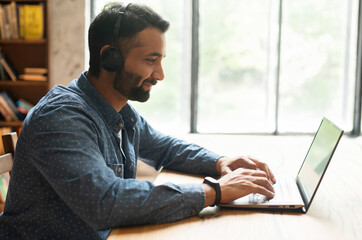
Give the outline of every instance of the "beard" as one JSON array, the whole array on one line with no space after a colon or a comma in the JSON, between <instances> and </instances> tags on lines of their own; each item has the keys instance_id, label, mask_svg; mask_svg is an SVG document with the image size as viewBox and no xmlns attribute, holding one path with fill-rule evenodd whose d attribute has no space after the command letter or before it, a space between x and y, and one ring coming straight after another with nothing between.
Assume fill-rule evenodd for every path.
<instances>
[{"instance_id":1,"label":"beard","mask_svg":"<svg viewBox=\"0 0 362 240\"><path fill-rule=\"evenodd\" d=\"M142 84L142 85L138 87L139 83L142 82L142 81L142 77L136 74L128 72L121 70L116 71L116 75L113 83L113 87L120 93L128 99L141 102L145 102L149 99L150 95L150 90L146 91L143 87L143 82ZM145 82L155 85L157 84L157 80L152 78L148 78L148 79L143 80L144 83Z\"/></svg>"}]
</instances>

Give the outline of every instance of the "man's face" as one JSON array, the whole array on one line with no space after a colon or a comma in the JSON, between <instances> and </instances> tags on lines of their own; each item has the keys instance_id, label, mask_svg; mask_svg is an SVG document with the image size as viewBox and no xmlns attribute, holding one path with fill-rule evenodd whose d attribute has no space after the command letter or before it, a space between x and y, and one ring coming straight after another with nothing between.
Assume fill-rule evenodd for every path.
<instances>
[{"instance_id":1,"label":"man's face","mask_svg":"<svg viewBox=\"0 0 362 240\"><path fill-rule=\"evenodd\" d=\"M150 96L150 91L152 87L158 83L156 82L164 79L164 75L161 63L162 60L165 56L165 41L163 33L159 30L155 28L147 28L136 35L137 45L131 49L130 49L126 56L124 56L125 60L124 68L117 71L113 84L114 88L121 94L128 99L143 102L147 101Z\"/></svg>"}]
</instances>

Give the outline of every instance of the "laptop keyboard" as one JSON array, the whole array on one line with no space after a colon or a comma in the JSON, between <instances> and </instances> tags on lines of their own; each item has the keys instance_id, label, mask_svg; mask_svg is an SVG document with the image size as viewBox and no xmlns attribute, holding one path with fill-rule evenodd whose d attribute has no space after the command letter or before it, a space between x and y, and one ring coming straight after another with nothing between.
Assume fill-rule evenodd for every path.
<instances>
[{"instance_id":1,"label":"laptop keyboard","mask_svg":"<svg viewBox=\"0 0 362 240\"><path fill-rule=\"evenodd\" d=\"M253 193L249 195L249 203L254 204L258 204L268 202L268 198L265 196L260 194L254 193Z\"/></svg>"},{"instance_id":2,"label":"laptop keyboard","mask_svg":"<svg viewBox=\"0 0 362 240\"><path fill-rule=\"evenodd\" d=\"M280 178L282 179L278 179L277 183L273 185L275 193L275 194L274 198L270 199L267 197L263 195L255 193L249 195L249 202L252 204L257 204L269 202L269 203L278 202L287 202L291 200L292 199L292 195L291 190L290 181L288 181L284 178Z\"/></svg>"}]
</instances>

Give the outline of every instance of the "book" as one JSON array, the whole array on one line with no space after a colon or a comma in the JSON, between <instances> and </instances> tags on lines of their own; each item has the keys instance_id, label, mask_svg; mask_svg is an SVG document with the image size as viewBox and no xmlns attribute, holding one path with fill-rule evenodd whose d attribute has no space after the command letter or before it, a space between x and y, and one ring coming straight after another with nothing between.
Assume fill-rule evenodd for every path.
<instances>
[{"instance_id":1,"label":"book","mask_svg":"<svg viewBox=\"0 0 362 240\"><path fill-rule=\"evenodd\" d=\"M2 3L0 6L1 12L2 18L1 16L1 21L3 26L2 37L3 39L7 39L10 38L9 25L7 13L7 11L4 5Z\"/></svg>"},{"instance_id":2,"label":"book","mask_svg":"<svg viewBox=\"0 0 362 240\"><path fill-rule=\"evenodd\" d=\"M19 79L27 81L47 81L48 79L46 75L48 73L48 69L46 68L34 68L26 67L28 68L24 68L24 74L19 75Z\"/></svg>"},{"instance_id":3,"label":"book","mask_svg":"<svg viewBox=\"0 0 362 240\"><path fill-rule=\"evenodd\" d=\"M16 102L16 104L18 111L24 114L27 114L34 105L25 100L21 98Z\"/></svg>"},{"instance_id":4,"label":"book","mask_svg":"<svg viewBox=\"0 0 362 240\"><path fill-rule=\"evenodd\" d=\"M12 16L11 21L13 32L13 38L18 39L19 37L18 19L17 6L14 0L10 4L10 8L11 14Z\"/></svg>"},{"instance_id":5,"label":"book","mask_svg":"<svg viewBox=\"0 0 362 240\"><path fill-rule=\"evenodd\" d=\"M13 1L6 5L5 6L7 13L9 25L10 31L10 38L13 39L19 38L18 29L18 23L17 10L16 3Z\"/></svg>"},{"instance_id":6,"label":"book","mask_svg":"<svg viewBox=\"0 0 362 240\"><path fill-rule=\"evenodd\" d=\"M25 68L24 69L24 73L27 74L42 74L40 75L46 74L48 73L48 69L46 68L33 68L27 67Z\"/></svg>"},{"instance_id":7,"label":"book","mask_svg":"<svg viewBox=\"0 0 362 240\"><path fill-rule=\"evenodd\" d=\"M29 81L48 81L47 76L46 76L39 74L23 74L19 75L19 77L20 80Z\"/></svg>"},{"instance_id":8,"label":"book","mask_svg":"<svg viewBox=\"0 0 362 240\"><path fill-rule=\"evenodd\" d=\"M5 80L6 79L3 66L0 60L0 81L1 80ZM0 59L2 58L1 49L0 51Z\"/></svg>"},{"instance_id":9,"label":"book","mask_svg":"<svg viewBox=\"0 0 362 240\"><path fill-rule=\"evenodd\" d=\"M40 4L21 4L18 6L19 16L19 27L20 37L26 39L38 39L43 38L44 32L44 8L43 3L38 3Z\"/></svg>"},{"instance_id":10,"label":"book","mask_svg":"<svg viewBox=\"0 0 362 240\"><path fill-rule=\"evenodd\" d=\"M1 25L1 35L2 39L10 39L11 37L11 31L9 19L9 13L8 15L7 7L4 7L6 6L2 4L0 5Z\"/></svg>"},{"instance_id":11,"label":"book","mask_svg":"<svg viewBox=\"0 0 362 240\"><path fill-rule=\"evenodd\" d=\"M18 118L20 120L21 120L25 119L26 115L19 112L15 103L12 99L7 92L4 91L0 93L0 96L2 96L7 104L10 108L15 114Z\"/></svg>"},{"instance_id":12,"label":"book","mask_svg":"<svg viewBox=\"0 0 362 240\"><path fill-rule=\"evenodd\" d=\"M0 61L4 69L9 76L12 81L16 81L18 77L18 76L17 72L15 68L12 64L9 59L7 59L3 54Z\"/></svg>"},{"instance_id":13,"label":"book","mask_svg":"<svg viewBox=\"0 0 362 240\"><path fill-rule=\"evenodd\" d=\"M15 112L13 111L4 98L3 95L0 95L0 111L1 113L4 117L6 121L19 121L19 119Z\"/></svg>"},{"instance_id":14,"label":"book","mask_svg":"<svg viewBox=\"0 0 362 240\"><path fill-rule=\"evenodd\" d=\"M25 32L25 26L24 21L25 17L24 13L24 9L23 5L18 5L18 16L19 20L18 18L19 26L19 36L20 38L24 38Z\"/></svg>"},{"instance_id":15,"label":"book","mask_svg":"<svg viewBox=\"0 0 362 240\"><path fill-rule=\"evenodd\" d=\"M5 25L5 14L3 8L2 4L1 6L0 4L0 31L1 39L5 39L6 38Z\"/></svg>"},{"instance_id":16,"label":"book","mask_svg":"<svg viewBox=\"0 0 362 240\"><path fill-rule=\"evenodd\" d=\"M7 112L6 108L1 104L0 105L0 113L2 116L4 120L9 122L12 121L11 115Z\"/></svg>"},{"instance_id":17,"label":"book","mask_svg":"<svg viewBox=\"0 0 362 240\"><path fill-rule=\"evenodd\" d=\"M12 1L8 4L1 4L0 7L0 24L1 38L4 39L14 39L19 38L18 20L17 7L15 1Z\"/></svg>"}]
</instances>

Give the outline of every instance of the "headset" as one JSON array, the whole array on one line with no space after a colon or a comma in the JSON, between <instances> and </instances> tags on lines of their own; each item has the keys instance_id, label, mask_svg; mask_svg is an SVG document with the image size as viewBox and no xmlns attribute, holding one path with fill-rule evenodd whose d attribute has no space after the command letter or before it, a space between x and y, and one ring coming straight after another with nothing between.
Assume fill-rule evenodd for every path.
<instances>
[{"instance_id":1,"label":"headset","mask_svg":"<svg viewBox=\"0 0 362 240\"><path fill-rule=\"evenodd\" d=\"M123 3L119 12L119 14L113 33L113 37L112 41L111 46L103 50L102 54L101 55L101 62L102 66L106 71L110 72L114 72L118 70L119 68L123 68L124 63L124 59L119 48L118 47L117 40L118 38L121 21L130 3Z\"/></svg>"}]
</instances>

